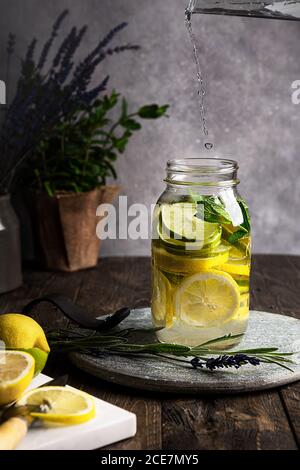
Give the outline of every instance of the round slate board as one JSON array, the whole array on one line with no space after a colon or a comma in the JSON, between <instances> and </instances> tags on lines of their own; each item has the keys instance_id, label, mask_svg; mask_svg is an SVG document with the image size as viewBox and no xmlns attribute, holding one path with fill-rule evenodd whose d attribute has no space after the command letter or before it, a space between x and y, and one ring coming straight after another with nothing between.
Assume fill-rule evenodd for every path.
<instances>
[{"instance_id":1,"label":"round slate board","mask_svg":"<svg viewBox=\"0 0 300 470\"><path fill-rule=\"evenodd\" d=\"M99 358L79 353L71 353L70 358L75 365L84 371L107 381L134 388L160 392L194 394L238 393L266 389L300 380L300 354L296 353L292 358L297 364L292 366L294 373L272 364L263 364L256 366L246 365L239 369L230 369L213 371L205 370L195 370L187 364L178 365L174 362L153 357L134 357L110 356ZM276 346L283 352L300 351L300 320L281 315L255 311L251 311L248 330L239 346L240 349L268 346ZM121 328L152 327L150 308L134 309L129 317L122 323ZM155 341L154 334L151 339L148 332L147 342ZM136 341L143 341L143 336L139 333Z\"/></svg>"}]
</instances>

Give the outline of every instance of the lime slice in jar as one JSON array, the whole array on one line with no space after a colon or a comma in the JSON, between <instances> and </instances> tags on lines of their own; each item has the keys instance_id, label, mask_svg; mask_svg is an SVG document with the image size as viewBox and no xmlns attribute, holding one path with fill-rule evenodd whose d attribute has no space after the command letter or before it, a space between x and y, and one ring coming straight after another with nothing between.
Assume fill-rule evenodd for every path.
<instances>
[{"instance_id":1,"label":"lime slice in jar","mask_svg":"<svg viewBox=\"0 0 300 470\"><path fill-rule=\"evenodd\" d=\"M195 216L197 212L197 205L194 203L179 203L162 205L161 210L161 216L158 229L160 237L165 243L179 249L181 248L188 249L187 244L191 243L196 244L190 247L190 249L197 250L211 248L218 246L221 240L222 228L219 224L211 223L202 220Z\"/></svg>"}]
</instances>

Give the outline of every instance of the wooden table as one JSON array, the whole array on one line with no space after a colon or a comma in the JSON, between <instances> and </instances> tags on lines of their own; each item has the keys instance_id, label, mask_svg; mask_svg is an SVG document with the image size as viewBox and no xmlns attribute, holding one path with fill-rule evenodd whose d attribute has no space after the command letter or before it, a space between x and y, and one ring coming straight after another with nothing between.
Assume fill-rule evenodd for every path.
<instances>
[{"instance_id":1,"label":"wooden table","mask_svg":"<svg viewBox=\"0 0 300 470\"><path fill-rule=\"evenodd\" d=\"M119 406L136 413L138 421L138 431L135 437L114 445L110 449L134 450L163 449L175 450L184 449L200 450L207 449L232 449L236 450L253 449L300 449L300 383L269 391L235 396L193 397L164 395L149 393L128 389L101 381L78 370L67 361L56 363L52 359L44 372L55 377L68 371L71 384ZM70 274L25 270L23 287L13 292L0 296L0 312L18 311L30 300L45 293L56 292L63 293L87 308L94 316L104 313L112 312L121 306L128 305L134 307L148 306L150 302L150 258L105 258L100 260L98 268L93 270ZM300 257L256 255L253 261L251 308L286 314L300 318ZM35 310L34 317L44 326L66 326L68 322L49 306L43 303Z\"/></svg>"}]
</instances>

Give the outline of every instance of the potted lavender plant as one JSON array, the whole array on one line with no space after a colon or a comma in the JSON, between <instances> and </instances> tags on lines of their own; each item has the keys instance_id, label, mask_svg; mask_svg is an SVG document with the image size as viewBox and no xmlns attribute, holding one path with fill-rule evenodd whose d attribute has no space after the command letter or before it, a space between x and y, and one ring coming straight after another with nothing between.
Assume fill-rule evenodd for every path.
<instances>
[{"instance_id":1,"label":"potted lavender plant","mask_svg":"<svg viewBox=\"0 0 300 470\"><path fill-rule=\"evenodd\" d=\"M135 113L128 114L126 99L122 99L120 117L114 121L107 115L118 104L120 96L115 92L107 94L106 89L109 77L105 77L96 87L90 89L89 85L97 67L108 56L126 51L136 51L139 46L128 44L109 47L110 43L120 31L126 27L126 23L122 23L109 32L79 64L74 67L74 57L87 31L86 25L78 30L75 26L62 41L49 67L49 54L68 11L64 11L55 22L50 37L36 59L37 40L33 39L22 62L22 69L15 96L7 112L0 138L1 153L9 163L7 167L0 161L0 187L7 193L17 188L32 188L29 203L42 259L46 268L71 271L94 266L98 261L99 241L96 236L96 207L102 202L110 202L117 195L118 187L106 185L107 176L116 177L114 163L118 155L124 152L129 139L141 126L137 119L152 119L162 117L166 112L167 106L148 105L141 108Z\"/></svg>"}]
</instances>

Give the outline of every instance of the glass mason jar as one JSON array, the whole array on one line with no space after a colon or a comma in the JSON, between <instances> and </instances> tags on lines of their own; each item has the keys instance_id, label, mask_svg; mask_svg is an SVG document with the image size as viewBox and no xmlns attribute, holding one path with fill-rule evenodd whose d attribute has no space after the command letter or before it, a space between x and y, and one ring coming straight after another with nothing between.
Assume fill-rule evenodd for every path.
<instances>
[{"instance_id":1,"label":"glass mason jar","mask_svg":"<svg viewBox=\"0 0 300 470\"><path fill-rule=\"evenodd\" d=\"M154 326L160 328L157 332L158 341L193 346L227 335L240 335L246 331L249 313L249 284L251 248L250 222L247 204L237 191L238 180L237 175L238 166L235 161L215 158L189 158L169 161L167 167L166 188L158 200L154 210L152 238L152 315ZM240 337L217 343L215 347L228 347L239 343Z\"/></svg>"}]
</instances>

